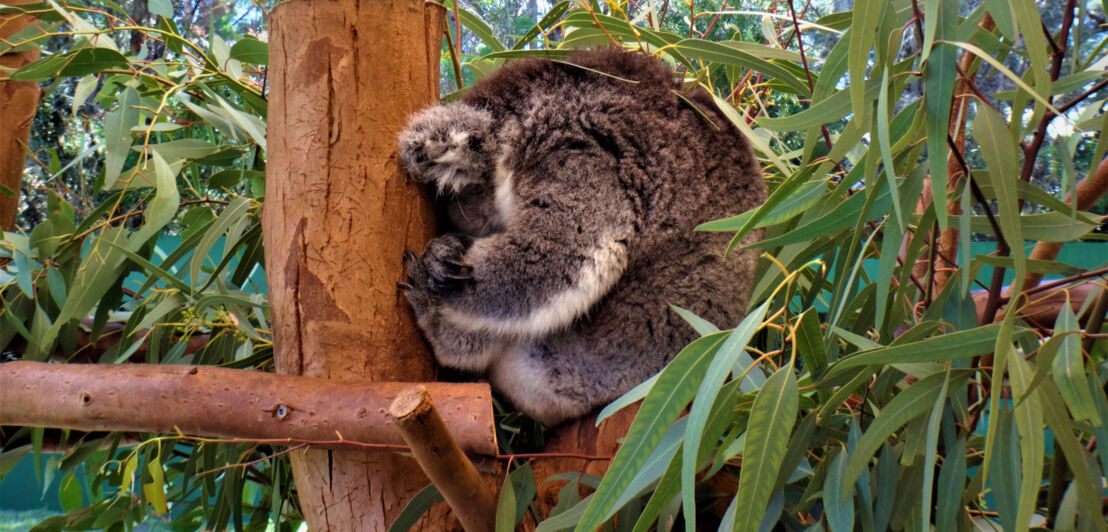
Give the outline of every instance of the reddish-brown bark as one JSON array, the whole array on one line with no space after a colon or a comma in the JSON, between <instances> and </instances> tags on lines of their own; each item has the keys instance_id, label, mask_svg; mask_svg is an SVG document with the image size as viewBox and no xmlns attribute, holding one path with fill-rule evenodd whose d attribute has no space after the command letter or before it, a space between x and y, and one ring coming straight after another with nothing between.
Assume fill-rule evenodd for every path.
<instances>
[{"instance_id":1,"label":"reddish-brown bark","mask_svg":"<svg viewBox=\"0 0 1108 532\"><path fill-rule=\"evenodd\" d=\"M0 185L15 194L9 194L0 189L0 230L10 230L14 228L18 207L22 173L25 165L30 128L36 111L40 91L37 83L8 81L4 75L0 80ZM0 66L17 69L38 59L39 53L37 48L13 53L0 54ZM35 20L26 16L0 16L0 39L5 39L31 24ZM33 3L33 0L8 0L3 3L10 5Z\"/></svg>"},{"instance_id":2,"label":"reddish-brown bark","mask_svg":"<svg viewBox=\"0 0 1108 532\"><path fill-rule=\"evenodd\" d=\"M0 424L74 428L89 431L181 432L192 435L255 440L326 441L345 440L353 442L404 446L405 442L386 413L394 398L412 386L408 383L388 382L358 383L202 366L125 364L53 364L19 361L0 365ZM497 452L488 384L478 383L430 383L425 386L443 412L444 423L464 450L492 456Z\"/></svg>"}]
</instances>

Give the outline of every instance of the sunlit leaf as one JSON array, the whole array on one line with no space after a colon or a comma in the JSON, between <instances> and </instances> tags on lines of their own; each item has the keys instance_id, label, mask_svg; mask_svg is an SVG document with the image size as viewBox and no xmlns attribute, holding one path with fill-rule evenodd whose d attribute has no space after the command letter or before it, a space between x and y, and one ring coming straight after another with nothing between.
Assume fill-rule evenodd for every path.
<instances>
[{"instance_id":1,"label":"sunlit leaf","mask_svg":"<svg viewBox=\"0 0 1108 532\"><path fill-rule=\"evenodd\" d=\"M778 471L781 465L798 408L798 391L791 364L781 368L770 377L759 392L751 409L738 488L735 498L736 506L747 510L736 516L733 530L745 532L757 531L764 512L759 510L767 507Z\"/></svg>"},{"instance_id":2,"label":"sunlit leaf","mask_svg":"<svg viewBox=\"0 0 1108 532\"><path fill-rule=\"evenodd\" d=\"M105 161L104 186L105 190L111 189L121 172L130 150L132 141L131 128L139 122L139 111L133 107L139 103L139 95L135 89L127 87L120 93L117 108L109 112L104 119L104 136L106 148Z\"/></svg>"}]
</instances>

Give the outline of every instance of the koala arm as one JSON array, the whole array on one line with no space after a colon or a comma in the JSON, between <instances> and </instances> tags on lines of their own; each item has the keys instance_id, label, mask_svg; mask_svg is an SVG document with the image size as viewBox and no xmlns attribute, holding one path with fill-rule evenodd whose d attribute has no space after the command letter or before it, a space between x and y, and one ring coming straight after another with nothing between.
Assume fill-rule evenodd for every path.
<instances>
[{"instance_id":1,"label":"koala arm","mask_svg":"<svg viewBox=\"0 0 1108 532\"><path fill-rule=\"evenodd\" d=\"M511 190L517 177L510 173L498 179L497 193L501 208L511 211L505 231L474 240L464 254L464 262L470 266L472 281L441 293L440 316L459 328L518 338L535 338L565 327L584 314L614 286L628 265L628 245L635 223L629 199L619 188L614 161L595 154L582 154L567 150L547 157L540 176L522 176L519 193Z\"/></svg>"}]
</instances>

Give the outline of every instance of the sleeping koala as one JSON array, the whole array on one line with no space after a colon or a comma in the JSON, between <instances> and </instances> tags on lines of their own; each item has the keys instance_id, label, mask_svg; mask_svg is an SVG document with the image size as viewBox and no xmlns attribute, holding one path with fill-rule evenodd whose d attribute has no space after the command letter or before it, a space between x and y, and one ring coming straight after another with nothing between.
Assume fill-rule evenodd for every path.
<instances>
[{"instance_id":1,"label":"sleeping koala","mask_svg":"<svg viewBox=\"0 0 1108 532\"><path fill-rule=\"evenodd\" d=\"M660 370L696 334L668 305L681 306L721 326L734 326L743 317L757 256L746 251L723 256L730 235L692 232L697 224L752 209L765 199L762 174L748 143L702 89L682 92L671 69L647 56L611 49L576 52L565 61L530 59L512 62L468 90L459 103L431 108L416 115L400 137L400 158L412 178L434 187L456 231L431 240L422 255L406 254L409 283L402 283L420 326L442 365L486 374L492 385L519 409L548 426L581 415L612 400Z\"/></svg>"}]
</instances>

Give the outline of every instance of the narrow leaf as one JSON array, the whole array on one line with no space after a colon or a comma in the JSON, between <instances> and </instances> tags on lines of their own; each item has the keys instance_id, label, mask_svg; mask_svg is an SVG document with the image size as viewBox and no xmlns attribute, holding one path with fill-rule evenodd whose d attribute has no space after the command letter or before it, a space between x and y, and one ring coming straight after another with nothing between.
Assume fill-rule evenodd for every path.
<instances>
[{"instance_id":1,"label":"narrow leaf","mask_svg":"<svg viewBox=\"0 0 1108 532\"><path fill-rule=\"evenodd\" d=\"M790 364L781 368L768 379L756 397L750 414L736 500L736 506L745 510L736 517L733 531L752 532L757 530L770 499L775 480L784 457L792 428L798 410L799 396L792 365Z\"/></svg>"},{"instance_id":2,"label":"narrow leaf","mask_svg":"<svg viewBox=\"0 0 1108 532\"><path fill-rule=\"evenodd\" d=\"M1079 334L1070 334L1079 332L1079 325L1067 298L1059 313L1054 328L1054 335L1064 335L1052 363L1053 378L1062 396L1073 415L1074 419L1088 421L1095 426L1099 426L1102 421L1097 412L1086 378L1086 371Z\"/></svg>"}]
</instances>

